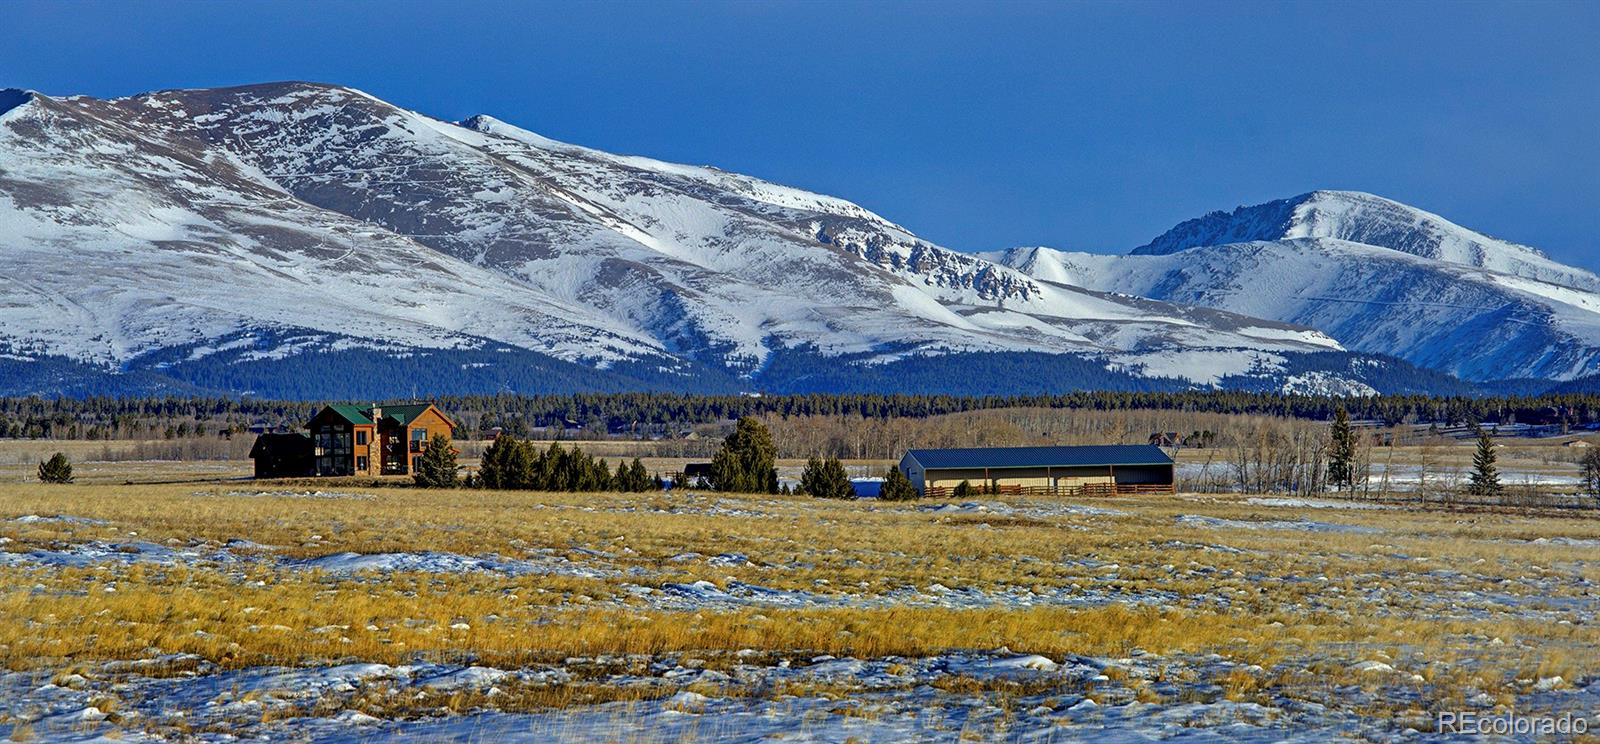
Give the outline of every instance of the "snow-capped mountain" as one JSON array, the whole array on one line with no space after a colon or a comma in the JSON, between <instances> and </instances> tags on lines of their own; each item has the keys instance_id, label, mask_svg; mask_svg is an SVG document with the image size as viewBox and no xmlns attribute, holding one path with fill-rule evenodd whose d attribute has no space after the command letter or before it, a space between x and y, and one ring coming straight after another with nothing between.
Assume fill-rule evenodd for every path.
<instances>
[{"instance_id":1,"label":"snow-capped mountain","mask_svg":"<svg viewBox=\"0 0 1600 744\"><path fill-rule=\"evenodd\" d=\"M400 356L428 350L522 351L594 368L683 377L718 375L760 386L780 360L795 378L795 356L865 368L936 356L1008 353L1067 355L1094 360L1113 374L1218 382L1230 375L1272 373L1296 355L1344 351L1330 336L1300 325L1134 297L1045 277L937 246L856 204L706 167L684 166L559 143L483 115L453 124L393 106L359 91L319 84L285 83L222 89L165 91L113 100L0 92L0 254L8 268L0 282L0 353L21 361L45 357L131 369L176 369L223 360L234 364L356 349Z\"/></svg>"},{"instance_id":2,"label":"snow-capped mountain","mask_svg":"<svg viewBox=\"0 0 1600 744\"><path fill-rule=\"evenodd\" d=\"M1185 222L1125 256L1067 252L1044 248L1017 248L987 256L1039 279L1214 308L1317 328L1356 351L1394 356L1420 366L1479 381L1525 378L1568 380L1600 372L1600 276L1550 260L1535 249L1482 235L1421 210L1362 192L1317 191L1294 198L1212 214Z\"/></svg>"}]
</instances>

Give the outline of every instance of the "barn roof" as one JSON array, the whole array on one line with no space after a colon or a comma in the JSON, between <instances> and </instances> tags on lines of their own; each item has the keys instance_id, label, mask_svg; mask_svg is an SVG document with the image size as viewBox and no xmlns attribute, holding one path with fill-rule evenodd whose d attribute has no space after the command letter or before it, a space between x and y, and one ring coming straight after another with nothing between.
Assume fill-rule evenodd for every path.
<instances>
[{"instance_id":1,"label":"barn roof","mask_svg":"<svg viewBox=\"0 0 1600 744\"><path fill-rule=\"evenodd\" d=\"M1094 445L1090 446L1060 446L944 449L912 449L907 453L926 469L1008 468L1039 467L1170 465L1173 461L1161 448L1151 445Z\"/></svg>"}]
</instances>

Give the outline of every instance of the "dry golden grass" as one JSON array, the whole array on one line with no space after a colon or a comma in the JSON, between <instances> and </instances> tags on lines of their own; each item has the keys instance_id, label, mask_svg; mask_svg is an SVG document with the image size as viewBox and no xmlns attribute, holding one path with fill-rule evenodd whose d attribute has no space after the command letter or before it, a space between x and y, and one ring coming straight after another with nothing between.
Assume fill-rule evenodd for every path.
<instances>
[{"instance_id":1,"label":"dry golden grass","mask_svg":"<svg viewBox=\"0 0 1600 744\"><path fill-rule=\"evenodd\" d=\"M0 566L0 665L61 670L99 661L188 652L226 667L356 660L403 663L421 660L510 667L580 656L693 653L716 659L747 648L766 658L920 656L961 649L1118 657L1139 649L1158 654L1218 654L1265 669L1217 680L1227 697L1248 701L1264 689L1374 683L1348 666L1381 653L1447 695L1477 690L1506 695L1516 679L1580 678L1600 672L1600 629L1505 612L1481 596L1512 593L1530 602L1591 602L1578 578L1600 583L1596 548L1525 543L1536 536L1600 540L1600 524L1586 519L1424 511L1290 510L1225 498L1116 499L1092 502L1121 515L1066 514L1044 502L1017 502L1010 514L939 514L919 506L727 494L567 494L421 490L317 484L359 498L305 498L229 495L282 489L274 484L0 485L0 517L64 514L108 521L106 525L0 522L1 550L61 549L90 540L216 545L237 537L276 547L279 556L305 558L341 552L439 551L518 558L558 557L618 573L620 577L391 574L343 576L258 564L208 566L96 565L79 568ZM845 607L664 610L628 592L624 582L652 586L697 580L738 581L832 597ZM936 583L955 588L1101 597L1101 606L956 608L894 605L880 600L888 593ZM1378 530L1358 533L1200 527L1177 522L1188 513L1241 521L1309 519ZM581 681L565 688L523 693L527 706L601 700L610 694ZM755 566L721 566L672 559L686 552L747 554ZM1175 598L1161 607L1133 603L1158 594Z\"/></svg>"}]
</instances>

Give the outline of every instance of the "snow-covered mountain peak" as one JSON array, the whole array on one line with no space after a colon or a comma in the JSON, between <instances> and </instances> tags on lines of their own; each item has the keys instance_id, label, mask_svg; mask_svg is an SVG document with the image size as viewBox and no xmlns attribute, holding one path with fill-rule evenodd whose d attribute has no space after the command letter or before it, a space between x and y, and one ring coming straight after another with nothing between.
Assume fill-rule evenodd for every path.
<instances>
[{"instance_id":1,"label":"snow-covered mountain peak","mask_svg":"<svg viewBox=\"0 0 1600 744\"><path fill-rule=\"evenodd\" d=\"M1587 291L1600 291L1600 278L1590 272L1557 263L1532 247L1500 240L1463 227L1436 214L1372 194L1354 191L1318 190L1287 199L1236 208L1232 212L1218 211L1184 222L1130 253L1137 255L1164 255L1199 247L1261 241L1332 239L1388 249L1443 263L1498 272Z\"/></svg>"}]
</instances>

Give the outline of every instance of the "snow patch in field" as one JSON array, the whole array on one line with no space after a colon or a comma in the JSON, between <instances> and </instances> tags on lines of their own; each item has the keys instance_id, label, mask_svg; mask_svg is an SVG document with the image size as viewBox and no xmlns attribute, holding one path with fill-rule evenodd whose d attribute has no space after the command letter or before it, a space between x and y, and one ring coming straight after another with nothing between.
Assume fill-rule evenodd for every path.
<instances>
[{"instance_id":1,"label":"snow patch in field","mask_svg":"<svg viewBox=\"0 0 1600 744\"><path fill-rule=\"evenodd\" d=\"M1197 515L1180 515L1174 519L1179 525L1217 529L1275 530L1336 533L1369 534L1382 532L1378 528L1303 520L1245 521Z\"/></svg>"},{"instance_id":2,"label":"snow patch in field","mask_svg":"<svg viewBox=\"0 0 1600 744\"><path fill-rule=\"evenodd\" d=\"M973 514L1020 515L1036 517L1065 516L1126 516L1127 512L1111 508L1072 504L1050 503L1036 503L1016 506L1000 502L971 502L920 505L916 508L920 511L938 514Z\"/></svg>"},{"instance_id":3,"label":"snow patch in field","mask_svg":"<svg viewBox=\"0 0 1600 744\"><path fill-rule=\"evenodd\" d=\"M598 577L608 573L599 569L566 563L550 564L504 558L496 555L474 557L448 552L425 551L421 552L360 553L346 552L289 562L290 567L346 574L370 572L386 573L397 572L418 572L448 574L475 572L490 572L510 575L555 574Z\"/></svg>"},{"instance_id":4,"label":"snow patch in field","mask_svg":"<svg viewBox=\"0 0 1600 744\"><path fill-rule=\"evenodd\" d=\"M45 516L30 514L21 516L8 520L13 523L22 524L67 524L93 526L104 526L111 523L105 520L65 515Z\"/></svg>"},{"instance_id":5,"label":"snow patch in field","mask_svg":"<svg viewBox=\"0 0 1600 744\"><path fill-rule=\"evenodd\" d=\"M1284 497L1253 497L1246 499L1246 502L1253 505L1273 507L1319 509L1380 510L1390 510L1400 508L1395 506L1354 501Z\"/></svg>"},{"instance_id":6,"label":"snow patch in field","mask_svg":"<svg viewBox=\"0 0 1600 744\"><path fill-rule=\"evenodd\" d=\"M292 490L253 491L239 490L229 490L225 495L231 497L254 498L330 499L372 500L376 498L374 494L348 492L313 490L300 491ZM213 495L212 492L198 491L194 495L205 496Z\"/></svg>"}]
</instances>

